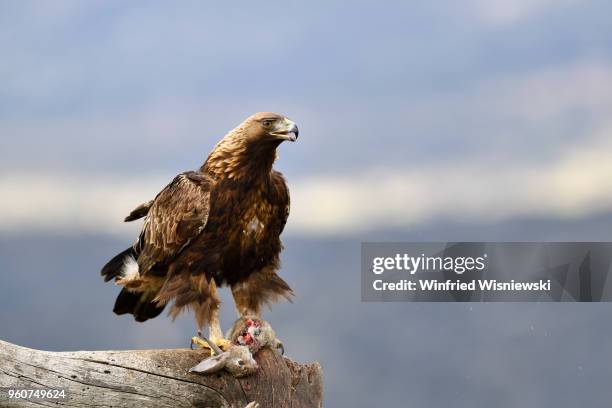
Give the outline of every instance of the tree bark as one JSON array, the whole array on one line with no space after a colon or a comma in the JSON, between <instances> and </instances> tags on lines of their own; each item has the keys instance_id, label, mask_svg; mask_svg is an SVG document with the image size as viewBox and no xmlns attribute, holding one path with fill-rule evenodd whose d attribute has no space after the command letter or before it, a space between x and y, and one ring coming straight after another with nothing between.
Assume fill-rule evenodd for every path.
<instances>
[{"instance_id":1,"label":"tree bark","mask_svg":"<svg viewBox=\"0 0 612 408\"><path fill-rule=\"evenodd\" d=\"M215 374L205 375L187 372L190 368L209 355L208 351L183 349L161 350L49 352L26 348L0 341L0 407L29 407L52 406L77 407L145 407L149 408L168 407L244 408L249 402L256 401L263 408L272 407L317 408L322 406L322 370L318 363L301 365L268 349L261 350L255 357L259 365L258 373L238 380L224 371ZM66 389L65 398L53 399L8 399L8 389Z\"/></svg>"}]
</instances>

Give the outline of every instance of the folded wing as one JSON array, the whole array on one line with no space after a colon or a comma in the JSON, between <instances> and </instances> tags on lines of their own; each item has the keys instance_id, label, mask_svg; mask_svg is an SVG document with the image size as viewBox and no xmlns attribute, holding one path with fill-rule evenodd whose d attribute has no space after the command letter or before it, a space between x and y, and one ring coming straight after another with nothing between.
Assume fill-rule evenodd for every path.
<instances>
[{"instance_id":1,"label":"folded wing","mask_svg":"<svg viewBox=\"0 0 612 408\"><path fill-rule=\"evenodd\" d=\"M210 207L210 194L212 187L212 180L207 175L197 172L187 172L179 175L157 195L148 211L139 240L135 245L140 275L143 276L159 267L163 267L171 261L204 230L208 219Z\"/></svg>"}]
</instances>

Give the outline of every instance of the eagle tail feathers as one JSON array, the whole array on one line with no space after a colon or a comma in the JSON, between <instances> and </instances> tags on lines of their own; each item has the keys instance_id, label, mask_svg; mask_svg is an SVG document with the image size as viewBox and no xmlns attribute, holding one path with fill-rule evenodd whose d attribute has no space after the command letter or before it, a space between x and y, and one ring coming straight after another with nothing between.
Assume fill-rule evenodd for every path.
<instances>
[{"instance_id":1,"label":"eagle tail feathers","mask_svg":"<svg viewBox=\"0 0 612 408\"><path fill-rule=\"evenodd\" d=\"M134 280L140 278L139 266L133 254L130 254L125 257L119 274L121 281L129 281Z\"/></svg>"},{"instance_id":2,"label":"eagle tail feathers","mask_svg":"<svg viewBox=\"0 0 612 408\"><path fill-rule=\"evenodd\" d=\"M165 305L159 304L153 299L155 295L148 291L142 292L135 291L124 287L119 294L116 300L113 311L119 315L128 313L133 314L136 321L142 322L157 316L163 311ZM113 257L102 269L101 274L106 282L115 279L117 283L129 286L132 283L136 283L140 277L138 264L136 259L138 255L133 247L130 247Z\"/></svg>"},{"instance_id":3,"label":"eagle tail feathers","mask_svg":"<svg viewBox=\"0 0 612 408\"><path fill-rule=\"evenodd\" d=\"M128 313L133 315L136 321L141 322L151 319L159 315L164 309L165 305L160 304L152 299L145 293L131 291L126 288L123 288L116 300L113 311L117 315L127 314Z\"/></svg>"},{"instance_id":4,"label":"eagle tail feathers","mask_svg":"<svg viewBox=\"0 0 612 408\"><path fill-rule=\"evenodd\" d=\"M104 281L107 282L115 278L122 276L122 272L126 264L126 259L129 257L135 260L137 255L133 247L130 247L120 253L114 257L103 267L100 274L104 277Z\"/></svg>"}]
</instances>

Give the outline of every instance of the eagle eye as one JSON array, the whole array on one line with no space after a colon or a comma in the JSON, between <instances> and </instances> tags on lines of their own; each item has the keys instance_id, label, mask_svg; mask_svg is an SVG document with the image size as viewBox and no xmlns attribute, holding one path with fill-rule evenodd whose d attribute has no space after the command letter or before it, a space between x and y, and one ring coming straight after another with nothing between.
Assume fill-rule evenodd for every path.
<instances>
[{"instance_id":1,"label":"eagle eye","mask_svg":"<svg viewBox=\"0 0 612 408\"><path fill-rule=\"evenodd\" d=\"M265 120L262 122L263 126L267 128L271 126L273 121L268 119L269 120Z\"/></svg>"}]
</instances>

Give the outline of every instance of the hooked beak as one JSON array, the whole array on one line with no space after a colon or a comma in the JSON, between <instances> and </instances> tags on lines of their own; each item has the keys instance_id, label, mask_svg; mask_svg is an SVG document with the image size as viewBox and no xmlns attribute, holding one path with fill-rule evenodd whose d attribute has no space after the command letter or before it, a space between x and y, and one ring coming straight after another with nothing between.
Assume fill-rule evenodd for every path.
<instances>
[{"instance_id":1,"label":"hooked beak","mask_svg":"<svg viewBox=\"0 0 612 408\"><path fill-rule=\"evenodd\" d=\"M299 130L296 124L292 121L288 119L285 119L280 127L273 132L271 132L272 135L280 139L285 140L291 141L293 142L297 140L299 135Z\"/></svg>"}]
</instances>

